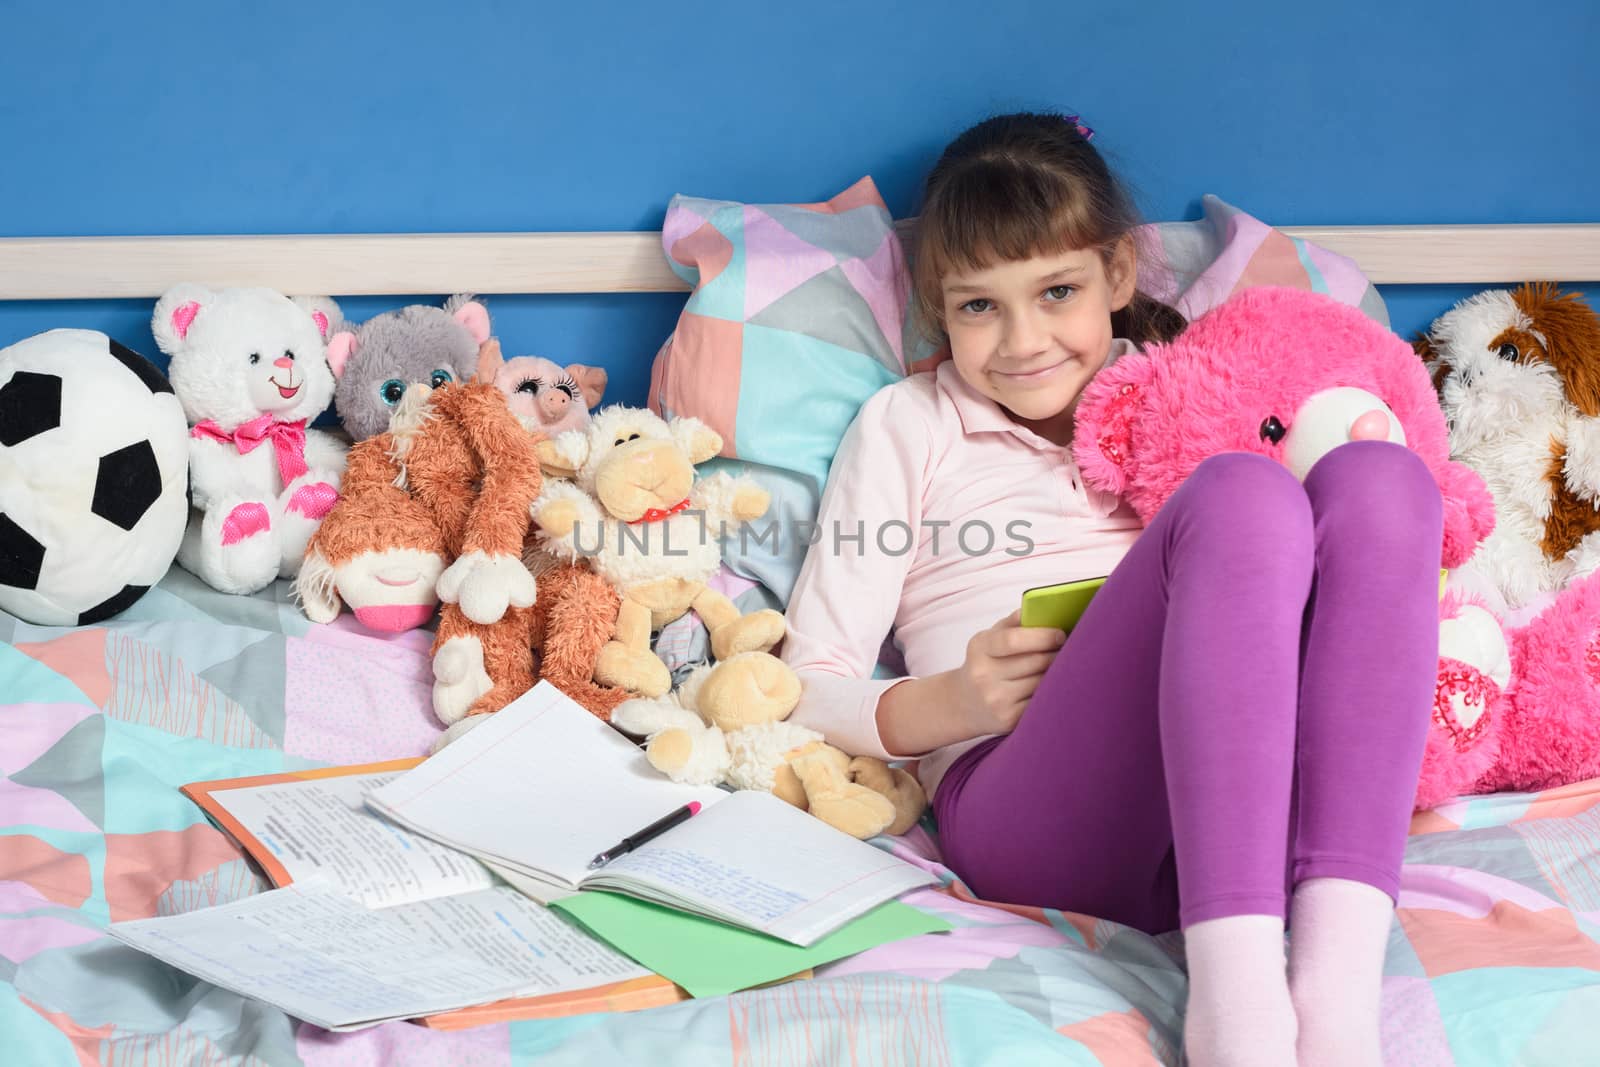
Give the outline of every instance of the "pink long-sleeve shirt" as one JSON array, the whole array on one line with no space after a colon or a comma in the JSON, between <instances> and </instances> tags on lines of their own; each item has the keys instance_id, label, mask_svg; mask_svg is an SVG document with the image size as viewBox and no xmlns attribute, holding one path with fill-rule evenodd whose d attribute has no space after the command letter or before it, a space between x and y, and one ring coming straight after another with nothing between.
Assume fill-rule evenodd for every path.
<instances>
[{"instance_id":1,"label":"pink long-sleeve shirt","mask_svg":"<svg viewBox=\"0 0 1600 1067\"><path fill-rule=\"evenodd\" d=\"M1017 609L1027 588L1107 575L1142 528L1133 510L1115 496L1084 486L1070 452L1011 420L996 403L971 388L947 361L933 372L914 375L881 390L866 402L840 444L820 506L817 539L808 553L787 606L788 632L781 655L804 681L802 699L790 719L821 732L844 751L887 759L918 757L917 775L931 797L952 761L982 738L923 753L889 753L878 732L875 715L880 694L906 678L872 679L883 641L892 629L909 677L926 676L961 667L970 637ZM1113 345L1112 360L1133 349L1120 338Z\"/></svg>"}]
</instances>

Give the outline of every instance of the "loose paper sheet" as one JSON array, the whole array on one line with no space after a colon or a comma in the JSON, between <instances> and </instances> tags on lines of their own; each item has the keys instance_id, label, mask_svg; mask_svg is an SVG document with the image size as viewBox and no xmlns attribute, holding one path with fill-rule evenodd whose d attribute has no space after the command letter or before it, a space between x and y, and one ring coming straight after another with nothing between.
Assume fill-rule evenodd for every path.
<instances>
[{"instance_id":1,"label":"loose paper sheet","mask_svg":"<svg viewBox=\"0 0 1600 1067\"><path fill-rule=\"evenodd\" d=\"M504 997L558 993L646 975L648 971L514 891L503 887L372 910L342 895L323 879L258 894L226 905L171 916L111 924L108 932L122 941L216 985L276 1005L292 1015L328 1029L351 1029L458 1008Z\"/></svg>"}]
</instances>

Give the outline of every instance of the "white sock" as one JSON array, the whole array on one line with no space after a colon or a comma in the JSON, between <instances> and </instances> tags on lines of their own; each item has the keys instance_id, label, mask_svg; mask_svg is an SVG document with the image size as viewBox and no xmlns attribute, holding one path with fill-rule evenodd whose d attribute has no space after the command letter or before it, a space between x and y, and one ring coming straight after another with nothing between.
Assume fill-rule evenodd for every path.
<instances>
[{"instance_id":1,"label":"white sock","mask_svg":"<svg viewBox=\"0 0 1600 1067\"><path fill-rule=\"evenodd\" d=\"M1298 1022L1298 1056L1303 1067L1381 1067L1380 1006L1383 964L1395 905L1386 893L1369 884L1347 879L1327 877L1307 879L1296 887L1291 898L1289 984Z\"/></svg>"},{"instance_id":2,"label":"white sock","mask_svg":"<svg viewBox=\"0 0 1600 1067\"><path fill-rule=\"evenodd\" d=\"M1189 981L1183 1041L1187 1062L1195 1067L1295 1067L1296 1019L1287 984L1283 944L1283 920L1271 915L1240 915L1198 922L1184 930Z\"/></svg>"}]
</instances>

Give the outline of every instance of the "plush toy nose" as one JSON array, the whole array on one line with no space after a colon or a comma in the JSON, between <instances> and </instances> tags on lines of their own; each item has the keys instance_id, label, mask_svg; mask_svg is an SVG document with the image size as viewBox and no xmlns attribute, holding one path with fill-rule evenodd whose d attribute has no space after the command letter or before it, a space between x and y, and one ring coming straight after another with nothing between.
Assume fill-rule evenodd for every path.
<instances>
[{"instance_id":1,"label":"plush toy nose","mask_svg":"<svg viewBox=\"0 0 1600 1067\"><path fill-rule=\"evenodd\" d=\"M293 358L285 354L274 361L274 365L281 368L289 368L293 366Z\"/></svg>"},{"instance_id":2,"label":"plush toy nose","mask_svg":"<svg viewBox=\"0 0 1600 1067\"><path fill-rule=\"evenodd\" d=\"M1389 419L1386 412L1375 409L1369 411L1357 418L1350 427L1348 434L1350 440L1387 440L1389 435Z\"/></svg>"},{"instance_id":3,"label":"plush toy nose","mask_svg":"<svg viewBox=\"0 0 1600 1067\"><path fill-rule=\"evenodd\" d=\"M547 415L556 416L564 412L570 403L570 399L565 392L559 389L553 389L545 392L540 398L541 403Z\"/></svg>"}]
</instances>

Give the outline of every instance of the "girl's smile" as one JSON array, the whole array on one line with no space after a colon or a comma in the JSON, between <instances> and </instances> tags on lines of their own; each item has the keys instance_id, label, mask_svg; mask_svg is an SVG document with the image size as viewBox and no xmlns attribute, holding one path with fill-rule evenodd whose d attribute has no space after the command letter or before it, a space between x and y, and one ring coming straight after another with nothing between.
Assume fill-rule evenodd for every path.
<instances>
[{"instance_id":1,"label":"girl's smile","mask_svg":"<svg viewBox=\"0 0 1600 1067\"><path fill-rule=\"evenodd\" d=\"M1044 383L1071 361L1069 356L1046 364L1040 368L1026 371L1007 371L996 368L990 371L992 375L1019 386L1031 386Z\"/></svg>"},{"instance_id":2,"label":"girl's smile","mask_svg":"<svg viewBox=\"0 0 1600 1067\"><path fill-rule=\"evenodd\" d=\"M1134 287L1134 256L1130 241L1108 256L1096 249L1063 251L1003 262L948 275L942 281L946 329L956 370L969 385L998 404L1015 420L1059 445L1071 440L1073 406L1081 390L1108 359L1114 342L1110 316L1130 301Z\"/></svg>"}]
</instances>

